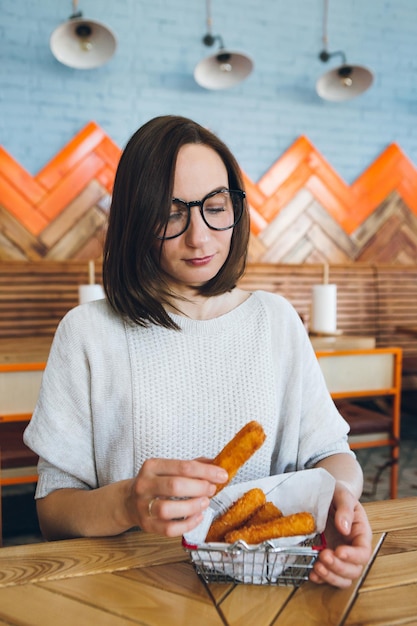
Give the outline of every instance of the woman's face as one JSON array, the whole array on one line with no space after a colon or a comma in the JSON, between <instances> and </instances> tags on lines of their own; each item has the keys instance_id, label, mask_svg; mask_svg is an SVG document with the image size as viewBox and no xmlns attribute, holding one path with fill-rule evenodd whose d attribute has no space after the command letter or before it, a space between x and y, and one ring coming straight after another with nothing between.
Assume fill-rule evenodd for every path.
<instances>
[{"instance_id":1,"label":"woman's face","mask_svg":"<svg viewBox=\"0 0 417 626\"><path fill-rule=\"evenodd\" d=\"M192 206L191 211L191 218L189 226L185 232L176 238L166 240L162 242L160 262L162 268L169 277L174 292L179 293L188 291L189 286L198 286L213 278L219 271L228 257L233 232L233 228L223 231L216 231L209 228L202 219L199 206ZM202 199L209 193L218 189L229 188L228 177L226 168L220 156L212 149L204 145L196 144L186 144L180 148L177 158L174 180L173 197L189 202Z\"/></svg>"}]
</instances>

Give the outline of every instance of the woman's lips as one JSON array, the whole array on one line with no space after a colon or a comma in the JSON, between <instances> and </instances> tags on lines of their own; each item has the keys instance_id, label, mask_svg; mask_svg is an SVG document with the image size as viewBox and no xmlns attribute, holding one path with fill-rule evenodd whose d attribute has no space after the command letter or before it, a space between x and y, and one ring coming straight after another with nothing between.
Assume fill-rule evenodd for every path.
<instances>
[{"instance_id":1,"label":"woman's lips","mask_svg":"<svg viewBox=\"0 0 417 626\"><path fill-rule=\"evenodd\" d=\"M209 264L212 259L213 259L214 255L213 255L208 256L195 258L185 259L185 262L190 265L195 266L203 266Z\"/></svg>"}]
</instances>

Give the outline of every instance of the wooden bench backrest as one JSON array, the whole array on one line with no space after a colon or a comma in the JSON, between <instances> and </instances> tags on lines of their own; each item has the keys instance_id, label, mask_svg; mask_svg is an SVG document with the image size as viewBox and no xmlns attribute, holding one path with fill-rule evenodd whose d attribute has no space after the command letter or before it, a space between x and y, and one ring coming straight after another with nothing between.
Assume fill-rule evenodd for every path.
<instances>
[{"instance_id":1,"label":"wooden bench backrest","mask_svg":"<svg viewBox=\"0 0 417 626\"><path fill-rule=\"evenodd\" d=\"M329 281L337 284L338 328L346 334L376 336L376 344L381 347L395 345L404 348L404 355L417 355L417 339L397 333L395 325L417 322L417 266L406 266L352 264L348 265L332 265L329 269ZM59 321L67 311L78 303L78 285L88 283L88 264L83 261L49 262L21 262L7 261L0 264L0 338L30 336L52 336ZM261 263L248 265L246 273L239 284L248 290L263 289L281 294L292 303L308 325L310 316L310 308L312 285L321 283L323 278L323 265L281 265ZM101 282L101 268L96 262L96 281Z\"/></svg>"}]
</instances>

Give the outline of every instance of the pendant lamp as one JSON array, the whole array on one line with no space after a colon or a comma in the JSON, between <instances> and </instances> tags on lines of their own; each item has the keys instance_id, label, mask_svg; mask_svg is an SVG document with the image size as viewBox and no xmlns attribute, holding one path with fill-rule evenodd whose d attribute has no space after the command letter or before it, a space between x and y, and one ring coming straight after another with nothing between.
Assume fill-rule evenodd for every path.
<instances>
[{"instance_id":1,"label":"pendant lamp","mask_svg":"<svg viewBox=\"0 0 417 626\"><path fill-rule=\"evenodd\" d=\"M76 69L93 69L105 64L114 55L117 45L116 37L108 27L98 21L84 19L81 12L77 10L78 0L73 0L73 12L66 22L59 25L53 32L50 38L50 49L57 60L63 64Z\"/></svg>"},{"instance_id":2,"label":"pendant lamp","mask_svg":"<svg viewBox=\"0 0 417 626\"><path fill-rule=\"evenodd\" d=\"M207 89L216 90L227 89L237 84L245 79L252 71L253 67L253 63L250 57L240 52L232 51L225 48L221 35L213 36L211 30L212 25L210 5L210 0L206 0L207 20L207 32L202 40L205 46L213 46L217 40L219 43L219 50L214 54L209 56L198 63L194 70L194 78L199 85Z\"/></svg>"},{"instance_id":3,"label":"pendant lamp","mask_svg":"<svg viewBox=\"0 0 417 626\"><path fill-rule=\"evenodd\" d=\"M365 66L347 64L345 53L342 51L328 52L327 47L328 42L327 33L328 7L328 0L324 0L323 39L323 49L319 55L319 59L323 62L327 62L332 58L336 56L341 56L342 64L322 75L316 82L316 90L319 96L326 100L337 102L349 100L354 98L366 91L373 84L373 73Z\"/></svg>"}]
</instances>

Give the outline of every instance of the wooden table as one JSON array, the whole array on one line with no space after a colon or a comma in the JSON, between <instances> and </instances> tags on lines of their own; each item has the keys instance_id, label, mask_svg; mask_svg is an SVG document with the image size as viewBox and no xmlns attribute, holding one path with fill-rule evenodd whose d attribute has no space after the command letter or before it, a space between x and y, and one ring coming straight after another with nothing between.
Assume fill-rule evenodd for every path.
<instances>
[{"instance_id":1,"label":"wooden table","mask_svg":"<svg viewBox=\"0 0 417 626\"><path fill-rule=\"evenodd\" d=\"M339 334L341 335L320 335L310 334L310 340L313 346L314 350L318 351L327 350L347 350L372 349L376 347L376 341L375 337L369 336L347 335Z\"/></svg>"},{"instance_id":2,"label":"wooden table","mask_svg":"<svg viewBox=\"0 0 417 626\"><path fill-rule=\"evenodd\" d=\"M395 500L366 503L366 507L374 533L374 559L361 578L347 590L339 590L326 585L318 586L306 581L300 588L217 584L206 585L199 579L177 539L164 539L143 533L133 532L116 538L84 539L0 548L0 625L53 626L125 626L137 624L141 626L189 626L237 626L241 624L260 626L340 626L417 624L417 497Z\"/></svg>"}]
</instances>

